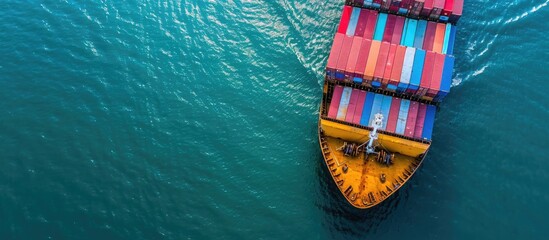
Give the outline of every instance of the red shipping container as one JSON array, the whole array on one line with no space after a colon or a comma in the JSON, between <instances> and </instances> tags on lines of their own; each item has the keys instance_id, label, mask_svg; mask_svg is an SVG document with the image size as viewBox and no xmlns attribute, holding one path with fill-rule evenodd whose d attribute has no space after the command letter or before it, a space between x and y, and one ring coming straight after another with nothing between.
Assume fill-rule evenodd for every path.
<instances>
[{"instance_id":1,"label":"red shipping container","mask_svg":"<svg viewBox=\"0 0 549 240\"><path fill-rule=\"evenodd\" d=\"M416 120L416 123L414 131L414 138L418 139L422 139L423 127L425 121L425 117L427 108L427 105L423 103L420 103L419 105L418 112Z\"/></svg>"},{"instance_id":2,"label":"red shipping container","mask_svg":"<svg viewBox=\"0 0 549 240\"><path fill-rule=\"evenodd\" d=\"M360 91L359 89L353 89L351 94L349 102L345 119L346 122L352 122L354 117L354 115L356 108L357 103Z\"/></svg>"},{"instance_id":3,"label":"red shipping container","mask_svg":"<svg viewBox=\"0 0 549 240\"><path fill-rule=\"evenodd\" d=\"M389 14L387 20L383 38L382 41L386 42L390 42L392 41L392 37L394 30L395 25L397 16L392 14Z\"/></svg>"},{"instance_id":4,"label":"red shipping container","mask_svg":"<svg viewBox=\"0 0 549 240\"><path fill-rule=\"evenodd\" d=\"M400 44L402 36L403 29L405 21L405 18L401 16L397 16L393 33L391 41L392 44Z\"/></svg>"},{"instance_id":5,"label":"red shipping container","mask_svg":"<svg viewBox=\"0 0 549 240\"><path fill-rule=\"evenodd\" d=\"M396 52L392 70L391 77L387 83L390 84L397 86L400 81L403 65L406 49L406 47L404 46L399 45Z\"/></svg>"},{"instance_id":6,"label":"red shipping container","mask_svg":"<svg viewBox=\"0 0 549 240\"><path fill-rule=\"evenodd\" d=\"M434 2L433 0L425 0L425 2L422 10L421 11L420 16L425 17L429 17L431 12L433 8Z\"/></svg>"},{"instance_id":7,"label":"red shipping container","mask_svg":"<svg viewBox=\"0 0 549 240\"><path fill-rule=\"evenodd\" d=\"M335 77L335 70L337 66L337 63L341 49L343 41L345 34L337 33L336 32L328 60L327 65L327 76L328 74L330 79Z\"/></svg>"},{"instance_id":8,"label":"red shipping container","mask_svg":"<svg viewBox=\"0 0 549 240\"><path fill-rule=\"evenodd\" d=\"M426 51L426 55L422 74L421 79L419 90L416 93L416 95L423 96L426 94L428 89L429 89L431 81L435 58L435 53L431 51Z\"/></svg>"},{"instance_id":9,"label":"red shipping container","mask_svg":"<svg viewBox=\"0 0 549 240\"><path fill-rule=\"evenodd\" d=\"M328 113L328 117L331 118L335 119L337 116L337 114L341 98L343 90L343 87L339 85L335 85L334 89Z\"/></svg>"},{"instance_id":10,"label":"red shipping container","mask_svg":"<svg viewBox=\"0 0 549 240\"><path fill-rule=\"evenodd\" d=\"M387 63L388 53L389 55L390 44L387 42L382 42L381 45L379 55L377 61L375 70L374 75L374 80L378 81L379 83L383 79L384 71Z\"/></svg>"},{"instance_id":11,"label":"red shipping container","mask_svg":"<svg viewBox=\"0 0 549 240\"><path fill-rule=\"evenodd\" d=\"M428 90L426 96L430 97L432 98L436 96L440 90L440 87L442 79L442 75L444 67L445 59L446 59L445 55L437 53L435 53L433 72L429 89Z\"/></svg>"},{"instance_id":12,"label":"red shipping container","mask_svg":"<svg viewBox=\"0 0 549 240\"><path fill-rule=\"evenodd\" d=\"M453 10L454 0L445 0L445 3L444 8L441 15L449 18Z\"/></svg>"},{"instance_id":13,"label":"red shipping container","mask_svg":"<svg viewBox=\"0 0 549 240\"><path fill-rule=\"evenodd\" d=\"M356 35L353 39L352 47L351 48L347 65L345 73L345 79L350 80L354 77L354 73L359 55L362 42L362 37L356 37Z\"/></svg>"},{"instance_id":14,"label":"red shipping container","mask_svg":"<svg viewBox=\"0 0 549 240\"><path fill-rule=\"evenodd\" d=\"M370 11L366 9L361 9L359 17L355 31L355 36L360 36L361 38L364 34L368 19Z\"/></svg>"},{"instance_id":15,"label":"red shipping container","mask_svg":"<svg viewBox=\"0 0 549 240\"><path fill-rule=\"evenodd\" d=\"M368 19L364 33L364 36L362 37L369 39L373 39L373 35L375 30L376 24L377 22L378 12L374 10L368 10L370 11Z\"/></svg>"},{"instance_id":16,"label":"red shipping container","mask_svg":"<svg viewBox=\"0 0 549 240\"><path fill-rule=\"evenodd\" d=\"M343 80L345 76L344 74L347 64L351 48L352 46L353 38L354 37L345 35L344 38L341 50L336 69L336 79Z\"/></svg>"},{"instance_id":17,"label":"red shipping container","mask_svg":"<svg viewBox=\"0 0 549 240\"><path fill-rule=\"evenodd\" d=\"M437 23L429 21L427 24L427 28L425 32L423 47L424 50L429 51L433 51L433 47L435 35L436 33Z\"/></svg>"},{"instance_id":18,"label":"red shipping container","mask_svg":"<svg viewBox=\"0 0 549 240\"><path fill-rule=\"evenodd\" d=\"M393 97L387 123L386 131L388 131L394 133L395 133L398 119L401 101L401 99L399 98Z\"/></svg>"},{"instance_id":19,"label":"red shipping container","mask_svg":"<svg viewBox=\"0 0 549 240\"><path fill-rule=\"evenodd\" d=\"M443 48L445 32L446 28L446 24L441 23L437 23L436 25L436 29L435 34L433 46L433 51L437 53L442 53L442 48Z\"/></svg>"},{"instance_id":20,"label":"red shipping container","mask_svg":"<svg viewBox=\"0 0 549 240\"><path fill-rule=\"evenodd\" d=\"M347 6L344 6L338 29L337 32L345 34L346 33L349 22L352 12L352 8L353 7L345 5Z\"/></svg>"},{"instance_id":21,"label":"red shipping container","mask_svg":"<svg viewBox=\"0 0 549 240\"><path fill-rule=\"evenodd\" d=\"M410 105L406 123L406 126L404 135L408 137L414 137L415 128L416 124L419 106L419 102L414 101L410 101Z\"/></svg>"},{"instance_id":22,"label":"red shipping container","mask_svg":"<svg viewBox=\"0 0 549 240\"><path fill-rule=\"evenodd\" d=\"M364 38L363 38L360 51L358 57L357 63L355 67L355 69L354 76L362 79L364 74L367 63L368 58L372 40Z\"/></svg>"},{"instance_id":23,"label":"red shipping container","mask_svg":"<svg viewBox=\"0 0 549 240\"><path fill-rule=\"evenodd\" d=\"M356 124L360 124L360 122L364 106L366 96L367 92L363 90L360 90L354 114L352 123Z\"/></svg>"},{"instance_id":24,"label":"red shipping container","mask_svg":"<svg viewBox=\"0 0 549 240\"><path fill-rule=\"evenodd\" d=\"M387 59L386 67L385 68L383 78L383 87L385 87L389 80L391 76L396 53L398 45L396 44L391 44L390 47Z\"/></svg>"}]
</instances>

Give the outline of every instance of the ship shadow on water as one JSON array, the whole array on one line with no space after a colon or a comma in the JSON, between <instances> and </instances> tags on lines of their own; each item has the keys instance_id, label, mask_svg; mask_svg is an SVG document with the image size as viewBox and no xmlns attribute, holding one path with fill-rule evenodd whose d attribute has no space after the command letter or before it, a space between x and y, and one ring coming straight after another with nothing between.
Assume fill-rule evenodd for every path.
<instances>
[{"instance_id":1,"label":"ship shadow on water","mask_svg":"<svg viewBox=\"0 0 549 240\"><path fill-rule=\"evenodd\" d=\"M324 229L328 229L331 238L352 237L356 237L360 238L371 234L375 234L378 230L380 226L393 212L397 207L403 198L407 198L408 194L409 184L404 185L401 189L385 200L376 206L368 209L358 209L349 204L336 186L331 177L321 155L318 155L317 176L319 180L319 192L320 196L318 197L317 206L324 214L322 222Z\"/></svg>"}]
</instances>

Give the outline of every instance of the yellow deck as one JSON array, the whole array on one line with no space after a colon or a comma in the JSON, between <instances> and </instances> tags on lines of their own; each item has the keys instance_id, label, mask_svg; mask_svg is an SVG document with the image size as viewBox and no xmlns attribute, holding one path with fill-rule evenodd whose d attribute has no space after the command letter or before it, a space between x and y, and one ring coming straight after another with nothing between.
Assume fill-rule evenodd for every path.
<instances>
[{"instance_id":1,"label":"yellow deck","mask_svg":"<svg viewBox=\"0 0 549 240\"><path fill-rule=\"evenodd\" d=\"M362 154L358 157L352 157L344 156L342 152L337 150L340 147L346 142L362 143L368 140L368 130L330 121L324 119L320 119L319 130L319 140L326 165L339 190L352 205L358 208L368 208L377 205L398 190L413 174L422 162L423 158L429 147L429 144L382 134L379 134L378 142L391 151L396 153L392 164L388 165L376 162L373 157L367 158L365 154ZM385 174L385 182L381 181L381 174ZM343 171L344 166L347 166L347 172Z\"/></svg>"}]
</instances>

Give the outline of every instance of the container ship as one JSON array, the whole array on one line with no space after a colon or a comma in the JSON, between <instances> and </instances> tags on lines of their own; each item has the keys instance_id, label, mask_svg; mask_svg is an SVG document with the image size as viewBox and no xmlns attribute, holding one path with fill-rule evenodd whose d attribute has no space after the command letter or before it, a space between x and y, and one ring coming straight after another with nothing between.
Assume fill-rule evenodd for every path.
<instances>
[{"instance_id":1,"label":"container ship","mask_svg":"<svg viewBox=\"0 0 549 240\"><path fill-rule=\"evenodd\" d=\"M457 29L456 25L462 13L464 0L347 0L344 5L338 27L333 40L326 67L322 101L320 106L318 130L320 147L329 173L342 194L352 206L363 209L372 207L382 202L393 194L407 182L418 169L430 148L436 111L441 101L446 97L450 90L454 65L454 43Z\"/></svg>"}]
</instances>

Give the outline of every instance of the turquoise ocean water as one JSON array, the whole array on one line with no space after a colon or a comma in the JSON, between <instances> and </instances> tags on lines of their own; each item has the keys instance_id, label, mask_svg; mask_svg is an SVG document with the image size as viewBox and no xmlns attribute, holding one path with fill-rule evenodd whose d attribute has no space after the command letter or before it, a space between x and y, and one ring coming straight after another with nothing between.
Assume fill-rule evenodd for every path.
<instances>
[{"instance_id":1,"label":"turquoise ocean water","mask_svg":"<svg viewBox=\"0 0 549 240\"><path fill-rule=\"evenodd\" d=\"M356 210L345 202L323 166L316 135L317 111L321 96L323 70L343 3L339 0L207 1L165 1L57 0L35 1L3 0L0 8L0 239L398 239L542 239L548 235L549 163L546 158L549 146L547 78L549 0L486 1L472 0L465 2L465 13L459 25L455 54L457 58L452 91L437 115L432 148L423 166L400 192L378 207L370 210Z\"/></svg>"}]
</instances>

